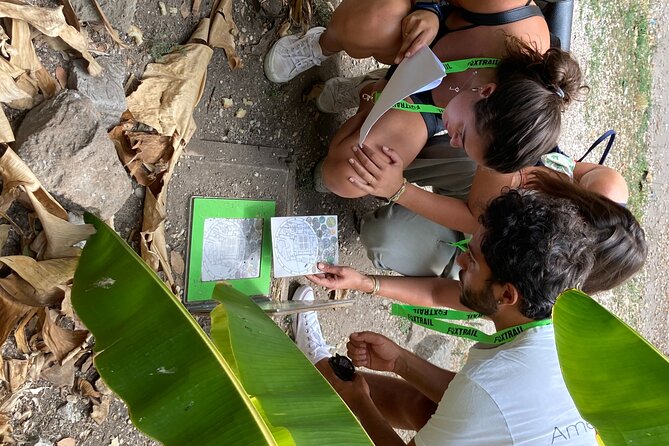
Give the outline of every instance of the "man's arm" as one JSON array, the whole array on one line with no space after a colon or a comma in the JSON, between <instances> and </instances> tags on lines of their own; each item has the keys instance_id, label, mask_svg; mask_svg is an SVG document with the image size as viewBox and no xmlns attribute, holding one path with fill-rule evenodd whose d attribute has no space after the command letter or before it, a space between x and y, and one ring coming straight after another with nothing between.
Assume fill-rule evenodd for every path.
<instances>
[{"instance_id":1,"label":"man's arm","mask_svg":"<svg viewBox=\"0 0 669 446\"><path fill-rule=\"evenodd\" d=\"M374 279L378 282L380 288L376 291L377 295L387 297L407 304L431 307L439 306L468 311L472 311L461 304L459 298L461 290L459 281L441 278L419 277L376 276L372 277L364 275L352 268L319 263L318 267L324 274L306 276L312 283L331 289L354 289L370 294L374 289Z\"/></svg>"},{"instance_id":2,"label":"man's arm","mask_svg":"<svg viewBox=\"0 0 669 446\"><path fill-rule=\"evenodd\" d=\"M393 372L397 374L435 403L440 401L451 380L455 377L455 373L438 367L410 352L384 336L373 332L361 332L351 334L349 343L347 345L347 353L356 367L365 367L372 370Z\"/></svg>"},{"instance_id":3,"label":"man's arm","mask_svg":"<svg viewBox=\"0 0 669 446\"><path fill-rule=\"evenodd\" d=\"M343 381L336 376L326 361L322 361L316 364L316 367L333 387L349 408L356 416L364 429L376 445L405 446L405 442L400 438L376 406L371 397L369 387L364 377L360 373L355 374L351 381Z\"/></svg>"},{"instance_id":4,"label":"man's arm","mask_svg":"<svg viewBox=\"0 0 669 446\"><path fill-rule=\"evenodd\" d=\"M396 367L395 372L429 398L436 403L440 402L444 393L453 379L456 375L456 373L441 368L419 357L406 349L402 349L402 353L396 362Z\"/></svg>"},{"instance_id":5,"label":"man's arm","mask_svg":"<svg viewBox=\"0 0 669 446\"><path fill-rule=\"evenodd\" d=\"M357 397L353 400L349 401L343 395L342 397L346 402L349 407L356 416L367 433L376 445L401 446L407 445L397 434L375 405L372 400L369 394L363 394L359 392Z\"/></svg>"},{"instance_id":6,"label":"man's arm","mask_svg":"<svg viewBox=\"0 0 669 446\"><path fill-rule=\"evenodd\" d=\"M459 281L450 279L440 278L432 278L385 276L375 276L379 283L378 295L402 302L411 305L431 307L444 307L466 311L473 311L460 303L461 286Z\"/></svg>"}]
</instances>

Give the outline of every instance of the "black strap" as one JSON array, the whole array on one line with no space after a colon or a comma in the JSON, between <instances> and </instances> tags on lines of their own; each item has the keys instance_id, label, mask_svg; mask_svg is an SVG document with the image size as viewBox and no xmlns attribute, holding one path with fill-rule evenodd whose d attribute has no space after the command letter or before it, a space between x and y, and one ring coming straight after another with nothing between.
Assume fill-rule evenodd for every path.
<instances>
[{"instance_id":1,"label":"black strap","mask_svg":"<svg viewBox=\"0 0 669 446\"><path fill-rule=\"evenodd\" d=\"M598 145L608 138L609 139L605 149L600 160L598 164L603 165L615 140L616 132L611 129L606 132L598 138L578 161L578 162L582 162Z\"/></svg>"},{"instance_id":2,"label":"black strap","mask_svg":"<svg viewBox=\"0 0 669 446\"><path fill-rule=\"evenodd\" d=\"M462 19L473 24L480 26L497 26L512 23L532 17L538 16L543 17L541 9L535 5L531 5L529 6L522 6L506 11L495 13L476 13L462 9L459 11Z\"/></svg>"}]
</instances>

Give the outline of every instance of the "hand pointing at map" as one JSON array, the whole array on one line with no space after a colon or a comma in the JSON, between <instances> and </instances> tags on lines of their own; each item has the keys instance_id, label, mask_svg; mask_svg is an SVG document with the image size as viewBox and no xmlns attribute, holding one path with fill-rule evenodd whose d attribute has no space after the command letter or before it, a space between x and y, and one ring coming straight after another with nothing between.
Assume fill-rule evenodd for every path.
<instances>
[{"instance_id":1,"label":"hand pointing at map","mask_svg":"<svg viewBox=\"0 0 669 446\"><path fill-rule=\"evenodd\" d=\"M369 293L374 289L374 283L373 279L360 273L351 267L331 265L324 263L318 263L317 267L324 274L310 275L305 276L313 283L333 290L342 289L353 289Z\"/></svg>"}]
</instances>

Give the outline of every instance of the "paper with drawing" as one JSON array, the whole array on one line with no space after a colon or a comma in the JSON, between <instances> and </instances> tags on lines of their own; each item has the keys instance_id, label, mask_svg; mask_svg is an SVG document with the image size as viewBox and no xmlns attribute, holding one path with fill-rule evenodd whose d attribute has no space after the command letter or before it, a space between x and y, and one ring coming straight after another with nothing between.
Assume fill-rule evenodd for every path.
<instances>
[{"instance_id":1,"label":"paper with drawing","mask_svg":"<svg viewBox=\"0 0 669 446\"><path fill-rule=\"evenodd\" d=\"M320 273L316 266L317 262L322 262L334 264L338 263L338 253L337 216L330 215L323 216L277 217L271 218L271 225L273 256L273 277L286 277Z\"/></svg>"},{"instance_id":2,"label":"paper with drawing","mask_svg":"<svg viewBox=\"0 0 669 446\"><path fill-rule=\"evenodd\" d=\"M260 264L263 220L259 218L236 219L232 218L207 218L204 222L201 273L201 282L251 278L258 277L260 272Z\"/></svg>"},{"instance_id":3,"label":"paper with drawing","mask_svg":"<svg viewBox=\"0 0 669 446\"><path fill-rule=\"evenodd\" d=\"M372 127L382 115L398 102L415 93L436 88L440 83L445 74L444 66L428 47L424 48L410 58L406 58L398 65L397 69L383 90L381 95L361 127L359 139L359 144L362 145Z\"/></svg>"}]
</instances>

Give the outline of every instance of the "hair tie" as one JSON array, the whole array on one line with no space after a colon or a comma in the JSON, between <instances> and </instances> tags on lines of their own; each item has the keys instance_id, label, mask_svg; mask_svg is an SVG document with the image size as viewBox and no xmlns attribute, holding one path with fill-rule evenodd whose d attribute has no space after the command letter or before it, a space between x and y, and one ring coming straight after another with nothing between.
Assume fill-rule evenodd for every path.
<instances>
[{"instance_id":1,"label":"hair tie","mask_svg":"<svg viewBox=\"0 0 669 446\"><path fill-rule=\"evenodd\" d=\"M560 99L564 99L565 98L565 94L563 90L559 86L555 86L555 93Z\"/></svg>"}]
</instances>

